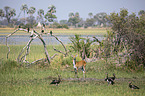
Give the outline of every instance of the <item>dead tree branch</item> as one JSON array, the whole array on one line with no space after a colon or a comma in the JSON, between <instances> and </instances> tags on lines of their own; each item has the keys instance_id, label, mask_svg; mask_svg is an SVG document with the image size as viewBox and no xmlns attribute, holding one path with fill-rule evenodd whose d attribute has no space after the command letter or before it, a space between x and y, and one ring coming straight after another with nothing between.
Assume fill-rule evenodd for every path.
<instances>
[{"instance_id":1,"label":"dead tree branch","mask_svg":"<svg viewBox=\"0 0 145 96\"><path fill-rule=\"evenodd\" d=\"M20 60L21 63L23 59L24 62L26 60L26 56L30 53L29 52L31 42L35 39L31 38L27 46L27 47L25 55L22 56ZM24 58L25 56L25 59L22 58Z\"/></svg>"},{"instance_id":2,"label":"dead tree branch","mask_svg":"<svg viewBox=\"0 0 145 96\"><path fill-rule=\"evenodd\" d=\"M51 34L51 36L55 37L57 41L59 41L63 47L65 51L65 53L61 51L57 50L54 48L53 47L54 50L63 54L66 56L68 55L68 54L67 50L65 46L62 42L62 41L58 39L55 35Z\"/></svg>"},{"instance_id":3,"label":"dead tree branch","mask_svg":"<svg viewBox=\"0 0 145 96\"><path fill-rule=\"evenodd\" d=\"M35 31L33 32L37 34L39 39L40 39L43 44L45 52L46 57L49 64L50 64L50 58L48 54L48 53L45 42L39 33L38 33L34 30Z\"/></svg>"},{"instance_id":4,"label":"dead tree branch","mask_svg":"<svg viewBox=\"0 0 145 96\"><path fill-rule=\"evenodd\" d=\"M101 41L97 38L94 36L93 35L94 41L95 41L99 43L100 45L101 43Z\"/></svg>"},{"instance_id":5,"label":"dead tree branch","mask_svg":"<svg viewBox=\"0 0 145 96\"><path fill-rule=\"evenodd\" d=\"M59 54L55 53L51 58L52 59L57 55Z\"/></svg>"},{"instance_id":6,"label":"dead tree branch","mask_svg":"<svg viewBox=\"0 0 145 96\"><path fill-rule=\"evenodd\" d=\"M27 30L25 29L20 28L16 30L12 33L7 36L6 37L6 45L8 48L7 58L8 60L8 56L10 52L10 48L7 41L9 40L7 39L18 31L21 30L19 31L23 31L27 32Z\"/></svg>"},{"instance_id":7,"label":"dead tree branch","mask_svg":"<svg viewBox=\"0 0 145 96\"><path fill-rule=\"evenodd\" d=\"M65 55L66 57L66 53L62 52L63 51L57 50L57 49L53 47L54 50Z\"/></svg>"},{"instance_id":8,"label":"dead tree branch","mask_svg":"<svg viewBox=\"0 0 145 96\"><path fill-rule=\"evenodd\" d=\"M8 48L7 58L8 60L8 56L10 52L10 48L8 44L8 38L14 34L18 31L23 31L31 33L30 38L30 39L25 47L23 48L18 56L17 60L18 62L22 62L27 59L26 58L26 57L29 53L30 46L32 41L36 38L38 37L40 39L43 44L46 57L47 60L50 65L50 60L54 58L57 54L55 54L50 58L48 54L47 47L46 49L46 44L41 35L42 34L40 34L34 30L31 31L31 32L26 29L20 28L19 28L12 33L7 36L6 37L6 45ZM57 40L61 43L64 48L66 53L65 53L54 48L55 51L62 53L66 56L67 54L67 50L63 43L62 44L61 40L59 40L56 36L51 34L52 36L56 38L56 40ZM21 57L21 56L24 52L25 48L26 49L26 53ZM34 63L41 60L41 59L38 60L31 62Z\"/></svg>"},{"instance_id":9,"label":"dead tree branch","mask_svg":"<svg viewBox=\"0 0 145 96\"><path fill-rule=\"evenodd\" d=\"M27 66L27 67L37 62L41 61L46 60L45 58L41 58L41 59L36 60L32 62L25 66ZM55 53L52 57L49 58L52 59L57 55L59 54Z\"/></svg>"},{"instance_id":10,"label":"dead tree branch","mask_svg":"<svg viewBox=\"0 0 145 96\"><path fill-rule=\"evenodd\" d=\"M26 46L23 48L18 56L17 61L20 62L22 61L22 58L20 60L20 57L23 53L25 48L27 47L27 49L26 54L24 56L21 57L27 57L25 56L28 55L29 51L28 49L30 49L28 47L30 47L30 43L36 38L37 38L38 34L37 36L37 33L35 37L31 37ZM25 59L26 59L27 58L25 58Z\"/></svg>"}]
</instances>

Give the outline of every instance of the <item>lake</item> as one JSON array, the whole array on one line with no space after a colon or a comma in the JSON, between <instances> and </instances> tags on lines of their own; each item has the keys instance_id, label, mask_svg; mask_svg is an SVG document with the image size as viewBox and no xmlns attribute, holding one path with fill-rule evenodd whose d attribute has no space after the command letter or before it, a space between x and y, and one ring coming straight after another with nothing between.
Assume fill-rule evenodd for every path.
<instances>
[{"instance_id":1,"label":"lake","mask_svg":"<svg viewBox=\"0 0 145 96\"><path fill-rule=\"evenodd\" d=\"M26 45L29 40L30 40L30 36L28 35L14 35L8 38L8 44L11 45ZM44 39L44 40L47 46L48 45L55 45L60 44L54 37L50 36L47 36L45 35L41 37ZM68 38L75 36L73 35L67 35L57 34L57 36L64 44L68 44L71 43L70 39ZM100 41L104 39L104 36L102 35L81 35L81 37L93 39L92 37L94 36L100 40ZM6 44L6 37L5 39L6 35L0 35L0 44L2 45ZM31 44L34 45L42 45L42 42L37 38L33 40Z\"/></svg>"}]
</instances>

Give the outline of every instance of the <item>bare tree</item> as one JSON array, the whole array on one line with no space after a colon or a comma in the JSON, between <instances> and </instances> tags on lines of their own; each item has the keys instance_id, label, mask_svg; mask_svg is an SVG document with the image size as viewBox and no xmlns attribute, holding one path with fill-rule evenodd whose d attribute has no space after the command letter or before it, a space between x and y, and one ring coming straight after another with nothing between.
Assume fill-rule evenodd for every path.
<instances>
[{"instance_id":1,"label":"bare tree","mask_svg":"<svg viewBox=\"0 0 145 96\"><path fill-rule=\"evenodd\" d=\"M29 53L29 50L32 42L35 38L39 38L41 41L44 47L44 48L46 59L48 62L48 64L50 64L50 60L56 56L57 54L56 53L51 57L50 58L48 53L46 44L42 37L42 35L49 34L47 35L51 34L51 36L55 37L56 39L57 40L61 43L65 50L64 56L65 55L66 57L67 53L68 55L67 50L65 46L62 41L58 39L54 34L53 36L52 32L48 33L39 33L33 29L34 30L30 31L29 30L30 36L31 34L30 39L26 45L21 51L18 56L17 61L22 63L26 61L26 57ZM6 46L8 47L7 60L9 58L10 48L7 41L8 41L8 38L16 33L16 32L21 31L28 32L28 30L21 28L19 28L12 33L7 36L6 37ZM54 48L54 50L58 52L62 53L64 53L60 51ZM33 63L37 61L44 59L43 58L32 62ZM22 57L23 52L24 54ZM27 63L29 63L28 60Z\"/></svg>"}]
</instances>

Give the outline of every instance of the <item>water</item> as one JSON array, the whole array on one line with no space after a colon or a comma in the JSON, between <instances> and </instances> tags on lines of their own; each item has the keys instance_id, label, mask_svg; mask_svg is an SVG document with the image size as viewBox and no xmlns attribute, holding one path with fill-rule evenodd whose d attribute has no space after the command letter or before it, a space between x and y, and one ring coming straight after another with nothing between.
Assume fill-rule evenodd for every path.
<instances>
[{"instance_id":1,"label":"water","mask_svg":"<svg viewBox=\"0 0 145 96\"><path fill-rule=\"evenodd\" d=\"M30 40L30 36L26 35L14 35L8 38L8 44L11 45L26 45L29 40ZM61 44L54 38L56 37L48 36L42 36L42 37L44 40L47 46L48 45L54 45ZM59 34L58 36L57 34L58 39L60 39L64 44L68 44L71 43L70 39L68 38L75 36L73 35L63 35ZM34 45L42 45L42 41L41 43L40 39L37 38L33 40L31 44ZM6 35L1 35L0 38L0 44L5 45L6 43L6 37L5 39ZM81 35L81 37L93 39L92 37L95 35ZM100 41L104 39L105 38L101 35L96 35L95 37L99 39Z\"/></svg>"}]
</instances>

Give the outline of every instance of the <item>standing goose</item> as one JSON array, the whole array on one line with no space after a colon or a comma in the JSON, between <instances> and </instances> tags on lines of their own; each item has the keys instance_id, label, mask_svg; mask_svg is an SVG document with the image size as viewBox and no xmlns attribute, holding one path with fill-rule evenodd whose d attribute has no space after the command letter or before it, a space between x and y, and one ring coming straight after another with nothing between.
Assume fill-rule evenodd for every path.
<instances>
[{"instance_id":1,"label":"standing goose","mask_svg":"<svg viewBox=\"0 0 145 96\"><path fill-rule=\"evenodd\" d=\"M108 84L112 84L113 86L114 82L113 80L108 78L107 80Z\"/></svg>"},{"instance_id":2,"label":"standing goose","mask_svg":"<svg viewBox=\"0 0 145 96\"><path fill-rule=\"evenodd\" d=\"M56 84L57 85L61 82L60 75L58 75L58 78L60 79L56 80L51 80L53 81L49 84Z\"/></svg>"},{"instance_id":3,"label":"standing goose","mask_svg":"<svg viewBox=\"0 0 145 96\"><path fill-rule=\"evenodd\" d=\"M105 81L107 81L108 77L108 73L106 73L107 77L106 75Z\"/></svg>"},{"instance_id":4,"label":"standing goose","mask_svg":"<svg viewBox=\"0 0 145 96\"><path fill-rule=\"evenodd\" d=\"M129 87L133 89L140 89L140 88L136 86L131 84L133 82L129 82Z\"/></svg>"},{"instance_id":5,"label":"standing goose","mask_svg":"<svg viewBox=\"0 0 145 96\"><path fill-rule=\"evenodd\" d=\"M106 82L107 80L108 84L112 84L113 86L115 78L111 77L108 77L108 73L106 73L107 75L105 79Z\"/></svg>"}]
</instances>

